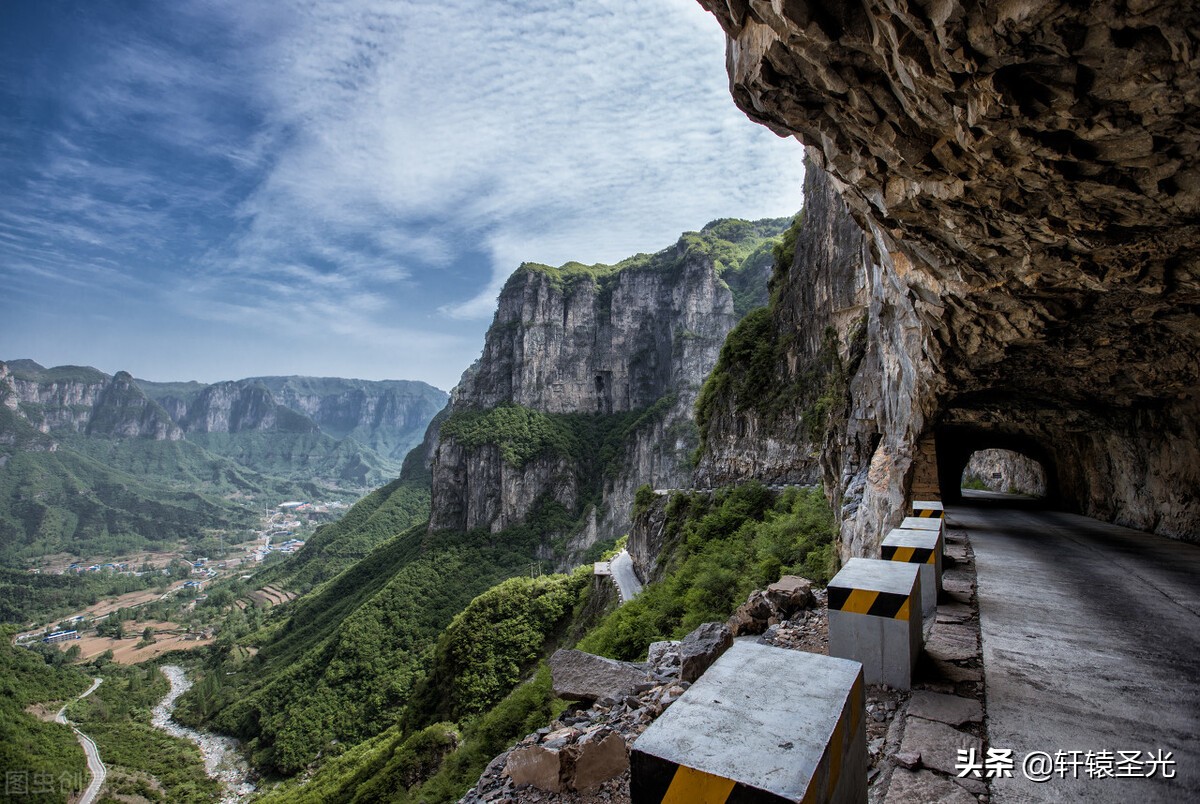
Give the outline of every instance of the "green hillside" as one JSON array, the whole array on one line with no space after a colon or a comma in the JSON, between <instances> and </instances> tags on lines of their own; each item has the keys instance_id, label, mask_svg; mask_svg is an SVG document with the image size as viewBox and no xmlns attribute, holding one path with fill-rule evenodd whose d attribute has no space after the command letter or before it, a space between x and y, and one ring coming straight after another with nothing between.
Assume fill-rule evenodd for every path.
<instances>
[{"instance_id":1,"label":"green hillside","mask_svg":"<svg viewBox=\"0 0 1200 804\"><path fill-rule=\"evenodd\" d=\"M15 629L0 627L0 768L6 772L6 784L11 786L25 780L28 793L8 800L45 803L65 801L70 791L81 791L89 780L84 753L68 726L42 720L26 710L34 704L46 704L44 710L51 714L63 703L83 692L90 685L87 676L73 668L48 664L41 653L10 645ZM48 792L33 792L35 780L53 780Z\"/></svg>"},{"instance_id":2,"label":"green hillside","mask_svg":"<svg viewBox=\"0 0 1200 804\"><path fill-rule=\"evenodd\" d=\"M644 659L649 642L681 636L700 622L726 619L749 592L791 571L826 580L834 565L832 513L819 491L790 490L779 495L754 483L713 494L675 495L663 510L667 539L664 579L648 585L642 595L618 609L608 584L594 584L589 565L568 574L532 578L513 575L464 602L464 590L487 583L478 574L483 561L522 567L536 539L521 540L518 534L443 533L431 539L420 526L393 539L327 585L297 600L287 618L241 640L248 644L261 639L262 650L250 665L239 664L216 651L204 670L207 679L183 700L193 715L251 739L257 761L287 778L263 799L268 802L454 802L473 783L489 760L519 737L546 724L565 705L553 698L544 661L557 647L578 647L626 659ZM384 503L377 501L354 517L367 523ZM238 681L223 687L235 667Z\"/></svg>"}]
</instances>

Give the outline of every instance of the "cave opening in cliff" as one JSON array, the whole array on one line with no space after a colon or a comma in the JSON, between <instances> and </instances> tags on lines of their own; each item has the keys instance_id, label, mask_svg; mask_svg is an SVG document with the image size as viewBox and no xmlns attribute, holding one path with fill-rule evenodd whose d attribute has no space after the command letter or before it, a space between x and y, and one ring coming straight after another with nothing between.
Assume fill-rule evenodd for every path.
<instances>
[{"instance_id":1,"label":"cave opening in cliff","mask_svg":"<svg viewBox=\"0 0 1200 804\"><path fill-rule=\"evenodd\" d=\"M1047 479L1045 470L1039 462L1017 451L1005 449L983 449L972 453L960 477L960 491L983 491L1036 498L1046 497Z\"/></svg>"},{"instance_id":2,"label":"cave opening in cliff","mask_svg":"<svg viewBox=\"0 0 1200 804\"><path fill-rule=\"evenodd\" d=\"M1002 429L957 427L942 427L937 434L938 482L943 500L953 501L978 499L996 494L1018 495L1044 503L1053 503L1059 498L1057 467L1053 453L1038 440L1025 433Z\"/></svg>"}]
</instances>

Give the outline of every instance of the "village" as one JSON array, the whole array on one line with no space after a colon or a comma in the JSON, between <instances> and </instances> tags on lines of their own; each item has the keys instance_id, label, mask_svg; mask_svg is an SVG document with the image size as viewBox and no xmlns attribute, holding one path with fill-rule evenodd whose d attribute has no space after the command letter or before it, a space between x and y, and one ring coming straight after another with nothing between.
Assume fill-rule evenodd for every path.
<instances>
[{"instance_id":1,"label":"village","mask_svg":"<svg viewBox=\"0 0 1200 804\"><path fill-rule=\"evenodd\" d=\"M290 601L295 595L269 586L261 590L251 588L254 575L260 568L286 559L304 547L306 538L318 524L338 518L348 506L341 502L286 501L264 512L258 528L246 534L250 538L225 546L225 535L218 540L224 553L203 556L188 548L109 560L61 561L29 570L39 574L69 574L108 573L140 577L153 576L153 586L102 600L51 623L41 623L17 634L12 643L21 646L52 645L64 651L71 660L88 661L109 652L113 661L130 665L152 659L170 651L191 649L211 644L217 634L220 615L232 605L243 610L250 606L265 608ZM220 588L217 606L209 595Z\"/></svg>"}]
</instances>

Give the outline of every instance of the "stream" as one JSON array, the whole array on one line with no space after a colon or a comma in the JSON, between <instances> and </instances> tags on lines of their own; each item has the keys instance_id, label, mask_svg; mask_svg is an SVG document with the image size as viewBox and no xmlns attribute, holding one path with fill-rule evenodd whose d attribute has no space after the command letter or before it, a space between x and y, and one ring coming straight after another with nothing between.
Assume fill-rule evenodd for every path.
<instances>
[{"instance_id":1,"label":"stream","mask_svg":"<svg viewBox=\"0 0 1200 804\"><path fill-rule=\"evenodd\" d=\"M236 804L243 801L255 791L250 767L238 751L239 743L235 739L191 729L176 722L171 716L176 700L193 685L183 668L173 665L165 665L160 668L170 683L170 691L153 710L152 724L173 736L184 738L197 744L201 750L207 775L219 781L224 788L221 804Z\"/></svg>"}]
</instances>

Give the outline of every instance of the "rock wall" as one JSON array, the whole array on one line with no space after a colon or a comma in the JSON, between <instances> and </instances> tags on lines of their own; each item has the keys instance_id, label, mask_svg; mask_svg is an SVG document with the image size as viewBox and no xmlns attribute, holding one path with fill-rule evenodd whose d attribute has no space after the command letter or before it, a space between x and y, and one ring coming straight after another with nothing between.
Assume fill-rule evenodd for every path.
<instances>
[{"instance_id":1,"label":"rock wall","mask_svg":"<svg viewBox=\"0 0 1200 804\"><path fill-rule=\"evenodd\" d=\"M851 383L846 428L825 445L822 462L843 509L843 553L868 554L907 502L918 442L936 434L943 492L951 496L969 452L1008 440L1057 456L1049 481L1066 508L1189 540L1200 534L1200 455L1195 422L1200 403L1199 259L1193 246L1200 231L1200 131L1200 66L1195 35L1200 9L1191 3L956 2L899 4L874 0L850 4L701 0L728 34L727 62L734 100L750 117L807 144L812 163L828 172L866 236L870 300L868 353Z\"/></svg>"},{"instance_id":2,"label":"rock wall","mask_svg":"<svg viewBox=\"0 0 1200 804\"><path fill-rule=\"evenodd\" d=\"M34 428L43 433L71 432L92 435L173 440L181 439L184 435L163 409L145 395L127 372L119 372L111 378L94 369L70 366L47 370L29 361L13 361L20 366L15 372L5 367L2 380L10 387L15 411Z\"/></svg>"},{"instance_id":3,"label":"rock wall","mask_svg":"<svg viewBox=\"0 0 1200 804\"><path fill-rule=\"evenodd\" d=\"M507 404L558 417L592 416L598 427L626 413L631 420L644 413L617 448L617 457L605 465L547 449L522 462L506 461L495 443L467 445L444 429L434 452L431 530L487 527L494 533L526 519L536 503L554 500L584 523L569 534L565 553L575 556L596 541L626 533L634 494L640 484L676 488L691 485L691 454L697 444L692 409L701 384L715 363L723 339L736 322L733 295L720 273L737 269L718 261L734 244L742 259L786 228L786 220L763 222L713 222L700 233L687 233L674 247L652 256L640 255L613 267L570 264L560 269L525 264L505 284L480 360L466 372L452 396L450 423L457 413L488 411ZM769 260L757 260L749 270L759 271L757 285L765 286Z\"/></svg>"},{"instance_id":4,"label":"rock wall","mask_svg":"<svg viewBox=\"0 0 1200 804\"><path fill-rule=\"evenodd\" d=\"M260 382L248 381L228 381L206 386L195 399L186 404L186 411L179 422L185 431L195 433L236 433L252 431L319 432L319 426L305 415L292 410L278 403L268 388Z\"/></svg>"}]
</instances>

